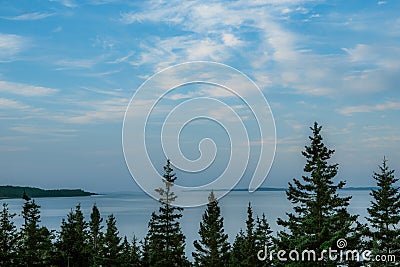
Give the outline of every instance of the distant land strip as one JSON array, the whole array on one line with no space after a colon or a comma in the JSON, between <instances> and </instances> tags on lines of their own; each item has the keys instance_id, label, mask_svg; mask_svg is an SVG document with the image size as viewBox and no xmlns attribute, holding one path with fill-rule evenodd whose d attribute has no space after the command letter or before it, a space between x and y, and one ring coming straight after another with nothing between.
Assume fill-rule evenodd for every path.
<instances>
[{"instance_id":1,"label":"distant land strip","mask_svg":"<svg viewBox=\"0 0 400 267\"><path fill-rule=\"evenodd\" d=\"M337 190L350 191L369 191L378 189L378 187L345 187ZM256 190L257 191L285 191L289 188L271 187L261 187ZM248 191L248 189L244 188L235 188L230 190L224 189L215 189L212 191ZM187 191L208 191L210 190L205 190L201 189L201 190L192 189Z\"/></svg>"},{"instance_id":2,"label":"distant land strip","mask_svg":"<svg viewBox=\"0 0 400 267\"><path fill-rule=\"evenodd\" d=\"M85 196L98 195L95 193L87 192L81 189L57 189L47 190L33 187L13 186L8 185L4 186L0 186L0 199L22 198L25 192L26 196L30 198L58 197L70 197Z\"/></svg>"},{"instance_id":3,"label":"distant land strip","mask_svg":"<svg viewBox=\"0 0 400 267\"><path fill-rule=\"evenodd\" d=\"M379 189L376 187L345 187L338 190L359 191L369 191ZM285 191L288 189L286 188L281 188L265 187L261 187L256 190L257 191ZM231 190L233 191L248 191L248 189L240 188L236 189Z\"/></svg>"}]
</instances>

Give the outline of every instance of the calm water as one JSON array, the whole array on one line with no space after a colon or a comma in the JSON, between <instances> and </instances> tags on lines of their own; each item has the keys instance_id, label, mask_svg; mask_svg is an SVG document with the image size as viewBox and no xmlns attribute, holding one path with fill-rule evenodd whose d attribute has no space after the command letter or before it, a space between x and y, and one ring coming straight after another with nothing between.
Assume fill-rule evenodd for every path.
<instances>
[{"instance_id":1,"label":"calm water","mask_svg":"<svg viewBox=\"0 0 400 267\"><path fill-rule=\"evenodd\" d=\"M104 220L104 225L107 216L112 213L116 216L118 228L121 236L126 236L130 239L135 235L140 239L144 237L147 231L147 224L153 211L158 209L158 202L149 197L144 193L112 193L104 195L85 197L59 198L39 198L35 200L41 207L41 217L42 223L50 229L58 230L60 226L62 218L66 218L68 212L72 209L79 203L87 220L89 220L92 206L96 203ZM279 217L285 218L285 212L292 212L291 205L286 198L285 192L267 192L256 192L251 194L247 192L231 192L225 197L220 200L220 205L224 220L225 229L229 236L231 243L235 236L241 228L245 228L246 213L248 202L251 201L255 215L260 215L265 213L272 229L275 231L280 229L275 220ZM198 238L198 229L205 207L198 207L196 208L185 208L181 222L182 229L186 237L187 253L190 258L190 253L193 249L193 241ZM369 206L371 198L368 191L343 191L341 195L350 195L353 197L350 203L349 211L354 214L360 214L360 221L365 221L364 217L367 213L366 208ZM10 211L15 213L20 214L23 203L23 199L13 199L9 200L0 200L0 203L5 202L9 204ZM15 225L20 226L22 222L21 216L15 216Z\"/></svg>"}]
</instances>

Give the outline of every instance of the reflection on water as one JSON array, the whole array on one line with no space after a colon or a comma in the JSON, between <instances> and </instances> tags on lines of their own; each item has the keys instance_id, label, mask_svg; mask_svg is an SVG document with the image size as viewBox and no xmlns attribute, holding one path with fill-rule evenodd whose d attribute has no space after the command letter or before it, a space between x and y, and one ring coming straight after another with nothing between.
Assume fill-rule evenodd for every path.
<instances>
[{"instance_id":1,"label":"reflection on water","mask_svg":"<svg viewBox=\"0 0 400 267\"><path fill-rule=\"evenodd\" d=\"M159 207L158 202L153 199L142 192L136 192L134 193L113 193L102 195L86 197L56 198L39 198L35 200L41 207L41 218L44 225L51 229L59 230L62 218L66 218L68 212L80 203L81 207L86 219L89 220L92 206L96 203L104 220L104 225L107 216L112 213L117 217L117 225L121 236L125 235L130 239L135 235L141 240L147 232L147 224L150 218L151 213ZM229 239L232 243L235 236L241 228L245 228L246 213L248 202L252 203L254 215L260 215L264 212L274 232L279 229L276 220L279 217L285 218L285 212L292 212L291 204L287 201L285 192L281 191L264 191L252 193L235 191L230 193L225 197L220 200L221 211L224 217L225 230L229 235ZM187 238L186 238L188 257L193 249L193 241L198 238L198 229L205 207L198 207L194 208L185 208L181 222L182 229ZM366 208L369 207L371 198L368 191L343 191L342 195L349 195L353 196L349 209L351 213L360 215L360 220L364 222L367 213ZM22 209L23 199L11 199L9 200L0 200L0 202L8 202L10 211L19 215ZM21 216L15 216L15 222L18 227L22 224L22 220ZM196 192L193 192L193 197L196 197Z\"/></svg>"}]
</instances>

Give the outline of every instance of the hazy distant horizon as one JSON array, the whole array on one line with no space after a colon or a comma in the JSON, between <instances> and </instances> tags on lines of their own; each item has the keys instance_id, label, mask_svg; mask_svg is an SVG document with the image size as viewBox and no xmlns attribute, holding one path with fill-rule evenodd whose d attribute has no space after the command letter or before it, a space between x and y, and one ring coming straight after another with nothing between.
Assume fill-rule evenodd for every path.
<instances>
[{"instance_id":1,"label":"hazy distant horizon","mask_svg":"<svg viewBox=\"0 0 400 267\"><path fill-rule=\"evenodd\" d=\"M242 72L255 82L268 102L273 115L276 131L276 155L269 174L262 187L283 187L294 178L301 178L305 161L301 152L309 142L310 128L316 120L323 127L322 135L328 148L337 150L330 162L339 164L338 179L347 181L348 186L374 186L372 176L386 156L390 168L400 172L400 94L400 41L398 12L400 1L226 1L142 1L49 1L31 0L22 5L17 1L5 1L0 8L0 184L27 185L43 188L80 188L90 191L140 190L131 177L125 162L122 145L122 129L125 112L132 97L149 77L168 67L190 61L211 61L225 64ZM191 84L179 87L165 94L151 113L143 112L149 99L141 99L133 109L138 116L150 116L146 128L146 149L154 167L161 172L166 160L161 139L161 127L170 111L191 99L214 98L229 107L225 110L209 109L208 105L197 107L200 113L215 120L202 118L191 121L181 128L179 139L180 150L187 159L193 161L202 155L198 145L206 138L214 139L218 153L210 167L199 173L190 174L177 170L178 184L202 184L210 182L224 171L229 160L229 152L242 148L239 144L231 149L229 142L232 134L225 132L233 116L226 112L232 109L246 127L251 153L245 174L238 187L247 188L256 167L261 145L273 141L260 135L254 115L244 101L255 92L244 88L240 97L220 86ZM140 166L148 156L141 153L133 165ZM178 78L172 75L162 86ZM233 153L246 161L245 153ZM227 120L227 125L218 125L217 120ZM143 125L138 125L137 131L144 134ZM267 105L256 108L267 110Z\"/></svg>"}]
</instances>

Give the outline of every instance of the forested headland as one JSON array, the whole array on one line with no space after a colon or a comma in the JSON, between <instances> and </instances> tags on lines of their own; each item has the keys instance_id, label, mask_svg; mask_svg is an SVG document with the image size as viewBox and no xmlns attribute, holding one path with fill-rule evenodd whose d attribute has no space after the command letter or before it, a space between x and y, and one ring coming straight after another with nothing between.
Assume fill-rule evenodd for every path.
<instances>
[{"instance_id":1,"label":"forested headland","mask_svg":"<svg viewBox=\"0 0 400 267\"><path fill-rule=\"evenodd\" d=\"M61 189L47 190L33 187L29 187L17 186L5 185L7 186L0 186L0 199L15 198L20 198L24 196L28 196L32 198L51 197L70 197L85 196L96 195L96 193L87 192L81 189Z\"/></svg>"},{"instance_id":2,"label":"forested headland","mask_svg":"<svg viewBox=\"0 0 400 267\"><path fill-rule=\"evenodd\" d=\"M400 191L395 173L389 166L388 161L385 157L375 172L371 174L376 186L370 189L371 199L368 210L367 223L361 223L359 215L349 213L348 208L351 196L341 197L337 192L345 187L346 182L335 179L339 165L330 161L335 151L325 146L321 132L322 127L314 123L309 138L309 142L301 153L305 158L304 175L289 182L286 195L293 208L286 212L286 216L277 220L282 229L276 232L271 231L268 220L268 214L254 214L250 202L247 209L247 216L244 229L238 229L233 242L228 242L228 235L224 229L224 218L221 213L219 203L211 191L209 195L208 202L198 228L198 238L194 242L193 260L189 260L185 253L186 239L181 229L180 219L184 209L173 205L176 198L173 188L176 176L168 159L164 169L164 187L155 189L159 196L159 209L152 212L145 237L141 241L134 237L131 241L119 235L114 215L110 215L104 223L97 205L93 206L90 218L84 218L79 203L62 221L59 229L50 230L40 223L40 208L33 199L26 199L21 212L23 223L19 230L14 224L15 214L11 214L5 202L0 213L0 266L219 266L400 266ZM372 253L359 255L364 250Z\"/></svg>"}]
</instances>

